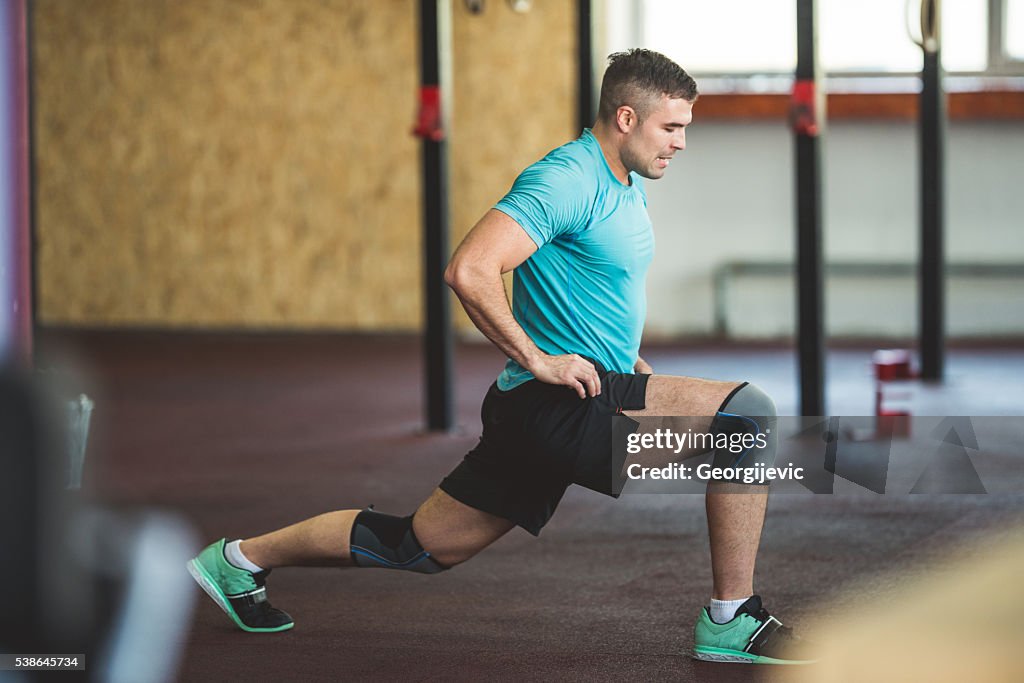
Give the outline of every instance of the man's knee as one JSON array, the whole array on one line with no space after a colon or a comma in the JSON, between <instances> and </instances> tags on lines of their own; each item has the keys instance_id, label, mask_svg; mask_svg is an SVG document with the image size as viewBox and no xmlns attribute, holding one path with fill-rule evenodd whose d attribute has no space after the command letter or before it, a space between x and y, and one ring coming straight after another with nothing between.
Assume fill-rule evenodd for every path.
<instances>
[{"instance_id":1,"label":"man's knee","mask_svg":"<svg viewBox=\"0 0 1024 683\"><path fill-rule=\"evenodd\" d=\"M727 446L716 448L715 466L738 468L751 468L759 463L769 467L774 461L777 447L777 412L775 404L771 397L756 385L745 383L738 386L723 402L712 421L712 430Z\"/></svg>"},{"instance_id":2,"label":"man's knee","mask_svg":"<svg viewBox=\"0 0 1024 683\"><path fill-rule=\"evenodd\" d=\"M757 385L749 383L744 383L735 388L723 402L718 412L727 412L758 417L773 418L777 417L777 410L773 399Z\"/></svg>"},{"instance_id":3,"label":"man's knee","mask_svg":"<svg viewBox=\"0 0 1024 683\"><path fill-rule=\"evenodd\" d=\"M370 508L359 513L354 521L350 538L350 552L353 563L361 567L389 568L428 574L438 573L447 569L452 565L448 563L443 564L436 559L422 546L412 528L413 516L399 517L377 512Z\"/></svg>"}]
</instances>

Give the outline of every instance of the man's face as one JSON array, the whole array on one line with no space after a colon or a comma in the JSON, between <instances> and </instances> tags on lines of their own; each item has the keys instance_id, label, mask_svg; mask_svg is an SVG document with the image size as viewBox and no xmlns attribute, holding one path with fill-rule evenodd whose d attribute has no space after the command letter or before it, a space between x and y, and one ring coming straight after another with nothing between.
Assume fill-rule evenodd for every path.
<instances>
[{"instance_id":1,"label":"man's face","mask_svg":"<svg viewBox=\"0 0 1024 683\"><path fill-rule=\"evenodd\" d=\"M633 127L627 134L625 143L621 149L621 158L627 169L649 179L657 179L663 176L674 154L678 151L685 149L685 127L692 121L692 103L682 99L674 99L664 96L641 124Z\"/></svg>"}]
</instances>

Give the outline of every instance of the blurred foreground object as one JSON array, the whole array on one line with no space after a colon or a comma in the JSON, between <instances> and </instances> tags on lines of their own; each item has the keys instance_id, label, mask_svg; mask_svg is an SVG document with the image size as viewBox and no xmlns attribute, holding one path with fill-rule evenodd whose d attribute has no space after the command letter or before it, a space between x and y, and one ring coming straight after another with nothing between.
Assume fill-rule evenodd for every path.
<instances>
[{"instance_id":1,"label":"blurred foreground object","mask_svg":"<svg viewBox=\"0 0 1024 683\"><path fill-rule=\"evenodd\" d=\"M187 525L174 516L152 510L109 511L82 501L78 492L91 402L81 394L74 409L47 378L0 369L0 540L5 560L0 566L0 654L84 654L87 680L138 683L174 680L195 595L184 567L197 542ZM42 672L20 672L17 681L38 679Z\"/></svg>"},{"instance_id":2,"label":"blurred foreground object","mask_svg":"<svg viewBox=\"0 0 1024 683\"><path fill-rule=\"evenodd\" d=\"M820 621L810 631L820 646L820 663L798 670L786 671L786 680L810 683L924 681L931 683L976 683L1024 681L1024 660L1019 653L1024 640L1024 589L1018 577L1024 564L1024 527L975 544L969 553L957 553L957 558L930 572L908 575L892 583L896 586L895 594L876 597L833 622Z\"/></svg>"}]
</instances>

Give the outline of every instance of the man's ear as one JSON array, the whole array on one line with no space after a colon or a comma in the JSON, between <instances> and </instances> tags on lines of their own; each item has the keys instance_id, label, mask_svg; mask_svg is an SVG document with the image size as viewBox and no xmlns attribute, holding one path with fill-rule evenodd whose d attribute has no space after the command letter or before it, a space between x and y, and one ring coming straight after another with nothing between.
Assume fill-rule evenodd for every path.
<instances>
[{"instance_id":1,"label":"man's ear","mask_svg":"<svg viewBox=\"0 0 1024 683\"><path fill-rule=\"evenodd\" d=\"M621 105L616 112L616 123L619 131L624 134L629 133L638 123L638 116L633 108L627 105Z\"/></svg>"}]
</instances>

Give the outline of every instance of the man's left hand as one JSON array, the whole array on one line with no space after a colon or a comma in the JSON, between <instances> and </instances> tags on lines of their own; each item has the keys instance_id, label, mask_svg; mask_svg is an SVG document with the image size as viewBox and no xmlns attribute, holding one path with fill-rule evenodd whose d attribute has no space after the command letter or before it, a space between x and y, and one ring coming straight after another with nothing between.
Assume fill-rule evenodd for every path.
<instances>
[{"instance_id":1,"label":"man's left hand","mask_svg":"<svg viewBox=\"0 0 1024 683\"><path fill-rule=\"evenodd\" d=\"M638 357L638 358L634 366L634 372L637 374L645 374L649 375L654 374L652 366L647 363L644 359Z\"/></svg>"}]
</instances>

